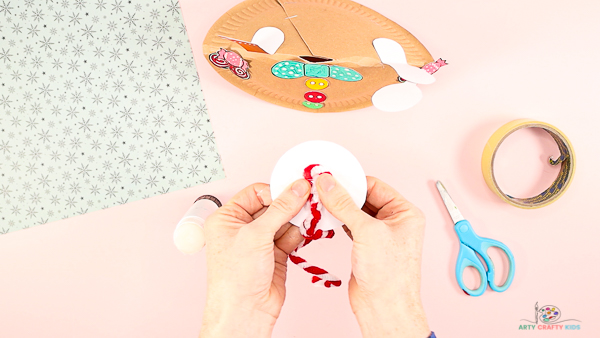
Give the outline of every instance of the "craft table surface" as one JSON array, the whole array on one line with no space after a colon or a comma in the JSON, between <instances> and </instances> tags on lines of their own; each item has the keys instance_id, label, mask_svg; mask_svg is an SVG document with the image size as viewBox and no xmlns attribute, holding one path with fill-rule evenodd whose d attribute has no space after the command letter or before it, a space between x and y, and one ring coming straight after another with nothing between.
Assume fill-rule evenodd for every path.
<instances>
[{"instance_id":1,"label":"craft table surface","mask_svg":"<svg viewBox=\"0 0 600 338\"><path fill-rule=\"evenodd\" d=\"M360 0L362 4L389 17L414 34L435 57L447 58L449 65L436 73L437 83L421 87L425 97L415 108L399 113L384 113L372 108L337 114L311 114L278 107L255 98L230 85L208 64L201 53L204 36L214 21L239 1L180 0L181 5L227 178L216 182L0 236L0 337L197 337L204 305L206 269L204 253L187 256L178 252L172 241L173 227L198 195L210 193L225 201L251 182L268 182L273 165L286 150L303 141L318 139L336 142L356 155L367 173L389 183L426 213L427 223L423 259L422 296L430 327L441 337L590 337L600 334L600 325L594 314L600 301L597 242L600 234L598 218L600 98L600 69L594 60L600 54L598 17L600 2L589 0L428 1ZM564 196L550 206L535 210L520 210L503 202L487 188L480 171L481 152L488 138L499 126L514 119L527 117L551 123L568 135L577 153L577 168L573 183ZM340 289L314 288L303 271L290 265L287 298L273 337L361 337L347 298L351 242L342 231L333 240L317 242L305 249L306 256L345 279ZM512 248L517 266L514 282L506 293L486 292L482 297L467 297L458 287L453 275L459 242L433 182L440 179L479 235L500 240ZM560 307L564 319L579 319L580 331L520 331L521 319L533 320L535 303ZM517 172L507 179L516 187L535 184Z\"/></svg>"}]
</instances>

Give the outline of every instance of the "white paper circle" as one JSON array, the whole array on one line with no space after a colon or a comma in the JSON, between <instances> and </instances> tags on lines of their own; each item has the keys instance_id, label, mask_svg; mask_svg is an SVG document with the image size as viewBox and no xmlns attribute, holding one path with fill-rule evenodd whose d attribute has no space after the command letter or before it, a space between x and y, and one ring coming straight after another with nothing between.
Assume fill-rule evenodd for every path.
<instances>
[{"instance_id":1,"label":"white paper circle","mask_svg":"<svg viewBox=\"0 0 600 338\"><path fill-rule=\"evenodd\" d=\"M406 82L404 83L399 83L386 86L376 91L372 97L372 104L378 109L387 112L396 112L408 109L417 104L422 99L422 91L413 83Z\"/></svg>"},{"instance_id":2,"label":"white paper circle","mask_svg":"<svg viewBox=\"0 0 600 338\"><path fill-rule=\"evenodd\" d=\"M320 164L324 170L331 172L332 176L346 189L358 207L361 208L366 200L367 188L366 176L358 160L346 149L332 142L315 140L302 143L288 150L279 160L275 166L271 175L270 188L273 200L282 193L285 188L297 180L303 178L304 169L311 164ZM344 224L333 216L324 207L321 211L322 217L316 229L331 230ZM301 226L303 222L310 214L310 206L307 202L303 208L290 222L297 226Z\"/></svg>"}]
</instances>

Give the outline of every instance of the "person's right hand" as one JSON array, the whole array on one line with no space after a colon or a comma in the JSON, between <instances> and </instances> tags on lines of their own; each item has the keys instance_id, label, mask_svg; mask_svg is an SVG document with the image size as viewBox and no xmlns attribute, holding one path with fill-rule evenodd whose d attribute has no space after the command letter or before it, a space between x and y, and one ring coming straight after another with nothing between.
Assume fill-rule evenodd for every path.
<instances>
[{"instance_id":1,"label":"person's right hand","mask_svg":"<svg viewBox=\"0 0 600 338\"><path fill-rule=\"evenodd\" d=\"M317 180L317 192L325 208L334 216L345 224L344 228L353 241L351 258L352 272L349 284L349 295L351 307L356 316L364 337L404 337L427 338L430 333L420 298L420 280L421 258L425 221L423 213L391 187L380 180L367 176L368 189L366 202L362 210L358 208L346 190L329 174L321 174Z\"/></svg>"}]
</instances>

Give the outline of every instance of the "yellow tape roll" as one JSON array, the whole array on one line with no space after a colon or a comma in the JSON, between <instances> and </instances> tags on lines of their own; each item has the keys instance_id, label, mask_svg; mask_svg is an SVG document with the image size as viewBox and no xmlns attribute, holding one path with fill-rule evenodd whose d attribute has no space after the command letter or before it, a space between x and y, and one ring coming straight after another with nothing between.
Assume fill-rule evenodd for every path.
<instances>
[{"instance_id":1,"label":"yellow tape roll","mask_svg":"<svg viewBox=\"0 0 600 338\"><path fill-rule=\"evenodd\" d=\"M520 119L509 122L498 129L489 139L484 149L481 163L483 176L489 188L502 199L513 206L526 209L533 209L542 207L551 204L564 194L571 182L575 171L575 154L572 146L569 140L562 132L552 125L543 122L527 119ZM518 130L525 128L541 128L550 134L557 144L560 151L560 155L558 159L548 159L551 165L561 165L561 169L556 179L551 186L537 196L526 198L518 198L508 195L501 190L496 181L494 174L494 160L498 149L500 145L509 135Z\"/></svg>"}]
</instances>

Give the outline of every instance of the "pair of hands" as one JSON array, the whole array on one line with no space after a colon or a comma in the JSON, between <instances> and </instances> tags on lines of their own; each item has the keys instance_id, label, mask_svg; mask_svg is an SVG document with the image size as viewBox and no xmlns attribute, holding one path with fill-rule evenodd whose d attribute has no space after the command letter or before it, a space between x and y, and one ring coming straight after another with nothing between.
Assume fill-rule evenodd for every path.
<instances>
[{"instance_id":1,"label":"pair of hands","mask_svg":"<svg viewBox=\"0 0 600 338\"><path fill-rule=\"evenodd\" d=\"M268 185L259 183L248 186L207 219L205 224L206 250L208 270L208 293L200 336L204 338L221 337L269 337L285 300L285 285L288 255L304 240L298 228L288 223L300 210L309 197L310 185L307 180L299 180L290 185L277 199L272 200ZM360 210L346 191L331 175L323 174L316 181L318 195L325 208L334 216L344 223L344 229L353 242L351 258L352 272L348 286L350 303L364 337L427 337L430 333L420 299L420 272L422 245L425 220L421 212L392 188L376 178L367 177L368 192L365 206Z\"/></svg>"}]
</instances>

